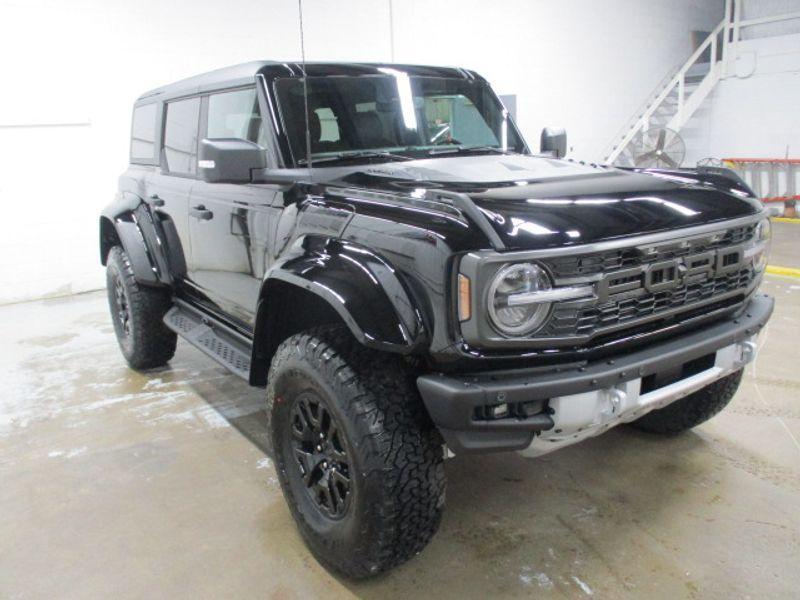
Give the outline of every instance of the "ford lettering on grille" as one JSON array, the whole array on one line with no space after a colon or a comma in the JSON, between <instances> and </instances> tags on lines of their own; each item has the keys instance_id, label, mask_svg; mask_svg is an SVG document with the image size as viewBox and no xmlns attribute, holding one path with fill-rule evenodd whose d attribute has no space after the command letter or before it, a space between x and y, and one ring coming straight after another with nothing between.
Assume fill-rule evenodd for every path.
<instances>
[{"instance_id":1,"label":"ford lettering on grille","mask_svg":"<svg viewBox=\"0 0 800 600\"><path fill-rule=\"evenodd\" d=\"M694 282L725 275L741 268L743 261L743 248L739 246L726 248L643 265L608 273L597 283L597 293L599 301L603 301L611 296L644 288L651 293L673 290Z\"/></svg>"},{"instance_id":2,"label":"ford lettering on grille","mask_svg":"<svg viewBox=\"0 0 800 600\"><path fill-rule=\"evenodd\" d=\"M637 327L662 315L697 315L699 311L723 310L740 304L756 280L756 275L745 259L744 250L753 238L754 226L744 226L680 241L641 246L634 246L592 254L567 255L546 259L547 266L562 285L594 282L595 298L554 305L550 322L534 337L565 340L574 336L592 336L626 327Z\"/></svg>"}]
</instances>

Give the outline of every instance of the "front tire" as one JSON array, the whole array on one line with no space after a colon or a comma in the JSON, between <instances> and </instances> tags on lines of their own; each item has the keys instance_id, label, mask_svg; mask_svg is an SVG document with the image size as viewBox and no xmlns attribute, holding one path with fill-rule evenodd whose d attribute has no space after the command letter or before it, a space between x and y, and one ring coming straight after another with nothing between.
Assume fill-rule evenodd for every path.
<instances>
[{"instance_id":1,"label":"front tire","mask_svg":"<svg viewBox=\"0 0 800 600\"><path fill-rule=\"evenodd\" d=\"M403 369L395 357L364 349L342 327L319 328L290 337L280 345L271 364L267 388L267 409L270 420L269 430L277 472L285 498L300 532L311 551L322 564L350 578L364 578L395 567L424 549L441 522L445 492L442 440L425 411L410 373Z\"/></svg>"},{"instance_id":2,"label":"front tire","mask_svg":"<svg viewBox=\"0 0 800 600\"><path fill-rule=\"evenodd\" d=\"M674 435L692 428L710 419L724 408L730 401L738 389L743 373L742 369L714 382L699 390L660 409L655 410L632 422L633 426L644 431L660 434Z\"/></svg>"},{"instance_id":3,"label":"front tire","mask_svg":"<svg viewBox=\"0 0 800 600\"><path fill-rule=\"evenodd\" d=\"M107 284L108 300L114 328L121 352L131 367L135 369L145 369L163 366L174 356L177 342L177 335L166 327L163 321L164 316L171 305L171 295L167 289L141 286L136 282L129 259L121 247L115 246L110 250L107 261Z\"/></svg>"}]
</instances>

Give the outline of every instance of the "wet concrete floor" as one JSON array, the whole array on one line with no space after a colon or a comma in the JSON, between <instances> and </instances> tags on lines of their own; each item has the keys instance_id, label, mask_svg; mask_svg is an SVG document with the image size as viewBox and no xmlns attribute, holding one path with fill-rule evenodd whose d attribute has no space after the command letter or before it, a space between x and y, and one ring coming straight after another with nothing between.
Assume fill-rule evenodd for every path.
<instances>
[{"instance_id":1,"label":"wet concrete floor","mask_svg":"<svg viewBox=\"0 0 800 600\"><path fill-rule=\"evenodd\" d=\"M321 568L306 550L294 528L265 448L262 391L251 389L182 341L170 367L145 373L131 371L118 353L103 293L0 307L2 390L0 394L0 598L487 598L491 597L642 598L797 598L800 581L800 384L797 347L800 340L800 280L768 276L762 289L778 297L776 314L760 338L761 351L731 405L722 414L690 433L666 439L620 427L601 437L539 459L524 459L515 454L455 458L447 461L448 490L446 514L439 534L420 556L386 576L362 584L338 579Z\"/></svg>"}]
</instances>

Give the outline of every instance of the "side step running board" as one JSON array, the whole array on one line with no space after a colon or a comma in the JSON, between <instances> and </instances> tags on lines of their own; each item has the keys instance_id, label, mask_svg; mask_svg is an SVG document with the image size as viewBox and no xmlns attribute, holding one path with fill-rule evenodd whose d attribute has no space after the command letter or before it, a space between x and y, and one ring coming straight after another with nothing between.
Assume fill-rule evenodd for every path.
<instances>
[{"instance_id":1,"label":"side step running board","mask_svg":"<svg viewBox=\"0 0 800 600\"><path fill-rule=\"evenodd\" d=\"M207 355L243 379L249 380L250 372L251 348L249 344L238 336L230 332L222 325L204 317L185 305L179 304L170 309L164 318L164 323L172 330Z\"/></svg>"}]
</instances>

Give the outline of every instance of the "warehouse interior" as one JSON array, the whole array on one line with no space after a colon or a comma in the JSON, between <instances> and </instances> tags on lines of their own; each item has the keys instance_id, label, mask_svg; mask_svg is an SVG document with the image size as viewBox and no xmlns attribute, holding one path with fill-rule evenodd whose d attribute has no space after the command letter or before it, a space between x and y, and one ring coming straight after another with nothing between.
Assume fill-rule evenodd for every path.
<instances>
[{"instance_id":1,"label":"warehouse interior","mask_svg":"<svg viewBox=\"0 0 800 600\"><path fill-rule=\"evenodd\" d=\"M6 208L0 227L0 323L6 339L0 358L5 388L0 398L0 598L252 598L564 597L571 598L792 598L800 583L800 392L795 335L800 335L800 230L794 207L800 170L800 0L625 0L545 2L456 0L302 1L289 0L209 2L0 0L0 37L6 92L0 95L0 201ZM252 60L311 60L459 66L478 71L507 102L521 131L535 152L543 127L566 128L569 159L634 166L660 143L656 127L665 127L679 167L703 165L733 168L772 209L772 250L761 290L776 299L775 312L758 339L758 352L729 408L695 430L661 438L623 425L578 445L532 460L510 453L453 457L446 461L448 508L438 534L421 554L390 573L363 582L343 578L320 566L303 543L282 496L267 440L264 389L253 388L181 340L169 366L141 372L130 369L117 349L98 251L97 217L114 196L119 175L127 168L132 104L143 91L199 73ZM651 131L641 123L663 119Z\"/></svg>"}]
</instances>

